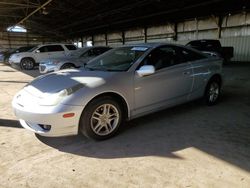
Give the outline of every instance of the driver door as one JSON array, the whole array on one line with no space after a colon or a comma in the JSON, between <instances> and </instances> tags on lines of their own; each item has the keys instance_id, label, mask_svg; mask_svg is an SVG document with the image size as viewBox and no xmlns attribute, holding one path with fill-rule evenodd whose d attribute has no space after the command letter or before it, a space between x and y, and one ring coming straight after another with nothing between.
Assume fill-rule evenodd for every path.
<instances>
[{"instance_id":1,"label":"driver door","mask_svg":"<svg viewBox=\"0 0 250 188\"><path fill-rule=\"evenodd\" d=\"M43 60L46 59L50 58L50 53L47 47L48 46L43 46L41 47L35 51L35 54L36 62L39 63Z\"/></svg>"},{"instance_id":2,"label":"driver door","mask_svg":"<svg viewBox=\"0 0 250 188\"><path fill-rule=\"evenodd\" d=\"M135 91L135 100L136 114L141 114L156 110L160 108L174 105L186 101L188 95L191 91L193 81L191 64L187 62L183 62L180 56L178 48L174 46L164 46L154 50L148 55L137 69L144 65L153 65L157 71L153 74L148 76L140 77L135 73L134 87Z\"/></svg>"}]
</instances>

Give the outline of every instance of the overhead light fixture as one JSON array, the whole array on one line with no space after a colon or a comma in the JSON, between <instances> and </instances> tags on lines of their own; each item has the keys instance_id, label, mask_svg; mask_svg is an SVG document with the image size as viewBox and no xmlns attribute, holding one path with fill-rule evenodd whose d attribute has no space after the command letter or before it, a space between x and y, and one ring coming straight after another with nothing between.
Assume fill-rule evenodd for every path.
<instances>
[{"instance_id":1,"label":"overhead light fixture","mask_svg":"<svg viewBox=\"0 0 250 188\"><path fill-rule=\"evenodd\" d=\"M245 14L247 13L246 8L246 6L243 6L242 9L242 13Z\"/></svg>"},{"instance_id":2,"label":"overhead light fixture","mask_svg":"<svg viewBox=\"0 0 250 188\"><path fill-rule=\"evenodd\" d=\"M15 25L16 26L11 26L7 28L7 31L10 32L27 32L27 29L26 28L21 26Z\"/></svg>"}]
</instances>

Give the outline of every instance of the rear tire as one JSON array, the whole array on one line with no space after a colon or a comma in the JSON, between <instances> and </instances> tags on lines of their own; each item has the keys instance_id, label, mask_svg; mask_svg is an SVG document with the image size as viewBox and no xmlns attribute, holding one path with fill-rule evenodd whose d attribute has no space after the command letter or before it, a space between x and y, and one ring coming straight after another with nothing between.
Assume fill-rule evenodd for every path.
<instances>
[{"instance_id":1,"label":"rear tire","mask_svg":"<svg viewBox=\"0 0 250 188\"><path fill-rule=\"evenodd\" d=\"M205 101L208 106L211 106L217 104L219 100L221 92L221 84L219 80L215 78L211 80L210 80L207 85L204 97Z\"/></svg>"},{"instance_id":2,"label":"rear tire","mask_svg":"<svg viewBox=\"0 0 250 188\"><path fill-rule=\"evenodd\" d=\"M123 117L122 110L119 104L114 100L110 97L106 96L108 97L104 97L98 98L90 102L82 113L79 125L80 132L87 137L90 138L97 140L102 140L107 139L115 135L118 131L120 127L123 120Z\"/></svg>"},{"instance_id":3,"label":"rear tire","mask_svg":"<svg viewBox=\"0 0 250 188\"><path fill-rule=\"evenodd\" d=\"M33 69L35 65L35 61L31 58L23 58L20 63L21 69L28 70L32 70Z\"/></svg>"}]
</instances>

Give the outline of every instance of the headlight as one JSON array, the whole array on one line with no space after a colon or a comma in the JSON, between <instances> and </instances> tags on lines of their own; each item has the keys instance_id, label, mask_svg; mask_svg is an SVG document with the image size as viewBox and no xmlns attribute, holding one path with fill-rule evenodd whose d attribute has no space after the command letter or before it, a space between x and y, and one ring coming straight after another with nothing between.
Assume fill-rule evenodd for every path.
<instances>
[{"instance_id":1,"label":"headlight","mask_svg":"<svg viewBox=\"0 0 250 188\"><path fill-rule=\"evenodd\" d=\"M44 64L53 65L58 65L56 64L60 63L60 61L47 61L49 62L44 62Z\"/></svg>"},{"instance_id":2,"label":"headlight","mask_svg":"<svg viewBox=\"0 0 250 188\"><path fill-rule=\"evenodd\" d=\"M14 59L22 57L18 54L13 54L8 58L10 59Z\"/></svg>"},{"instance_id":3,"label":"headlight","mask_svg":"<svg viewBox=\"0 0 250 188\"><path fill-rule=\"evenodd\" d=\"M50 95L44 98L40 98L38 102L40 104L38 105L45 106L54 106L58 104L66 97L74 93L78 90L82 88L83 87L85 86L82 84L78 84L74 86L67 89L62 90L57 93L53 94L50 94Z\"/></svg>"}]
</instances>

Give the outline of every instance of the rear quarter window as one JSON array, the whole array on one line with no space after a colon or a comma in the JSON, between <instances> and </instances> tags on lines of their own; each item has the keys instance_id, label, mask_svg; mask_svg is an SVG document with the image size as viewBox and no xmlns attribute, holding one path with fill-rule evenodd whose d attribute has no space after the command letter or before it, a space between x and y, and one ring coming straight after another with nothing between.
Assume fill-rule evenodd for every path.
<instances>
[{"instance_id":1,"label":"rear quarter window","mask_svg":"<svg viewBox=\"0 0 250 188\"><path fill-rule=\"evenodd\" d=\"M181 47L180 52L183 57L183 60L186 62L190 61L194 61L207 58L205 55L201 54L191 50L183 48L182 49Z\"/></svg>"}]
</instances>

